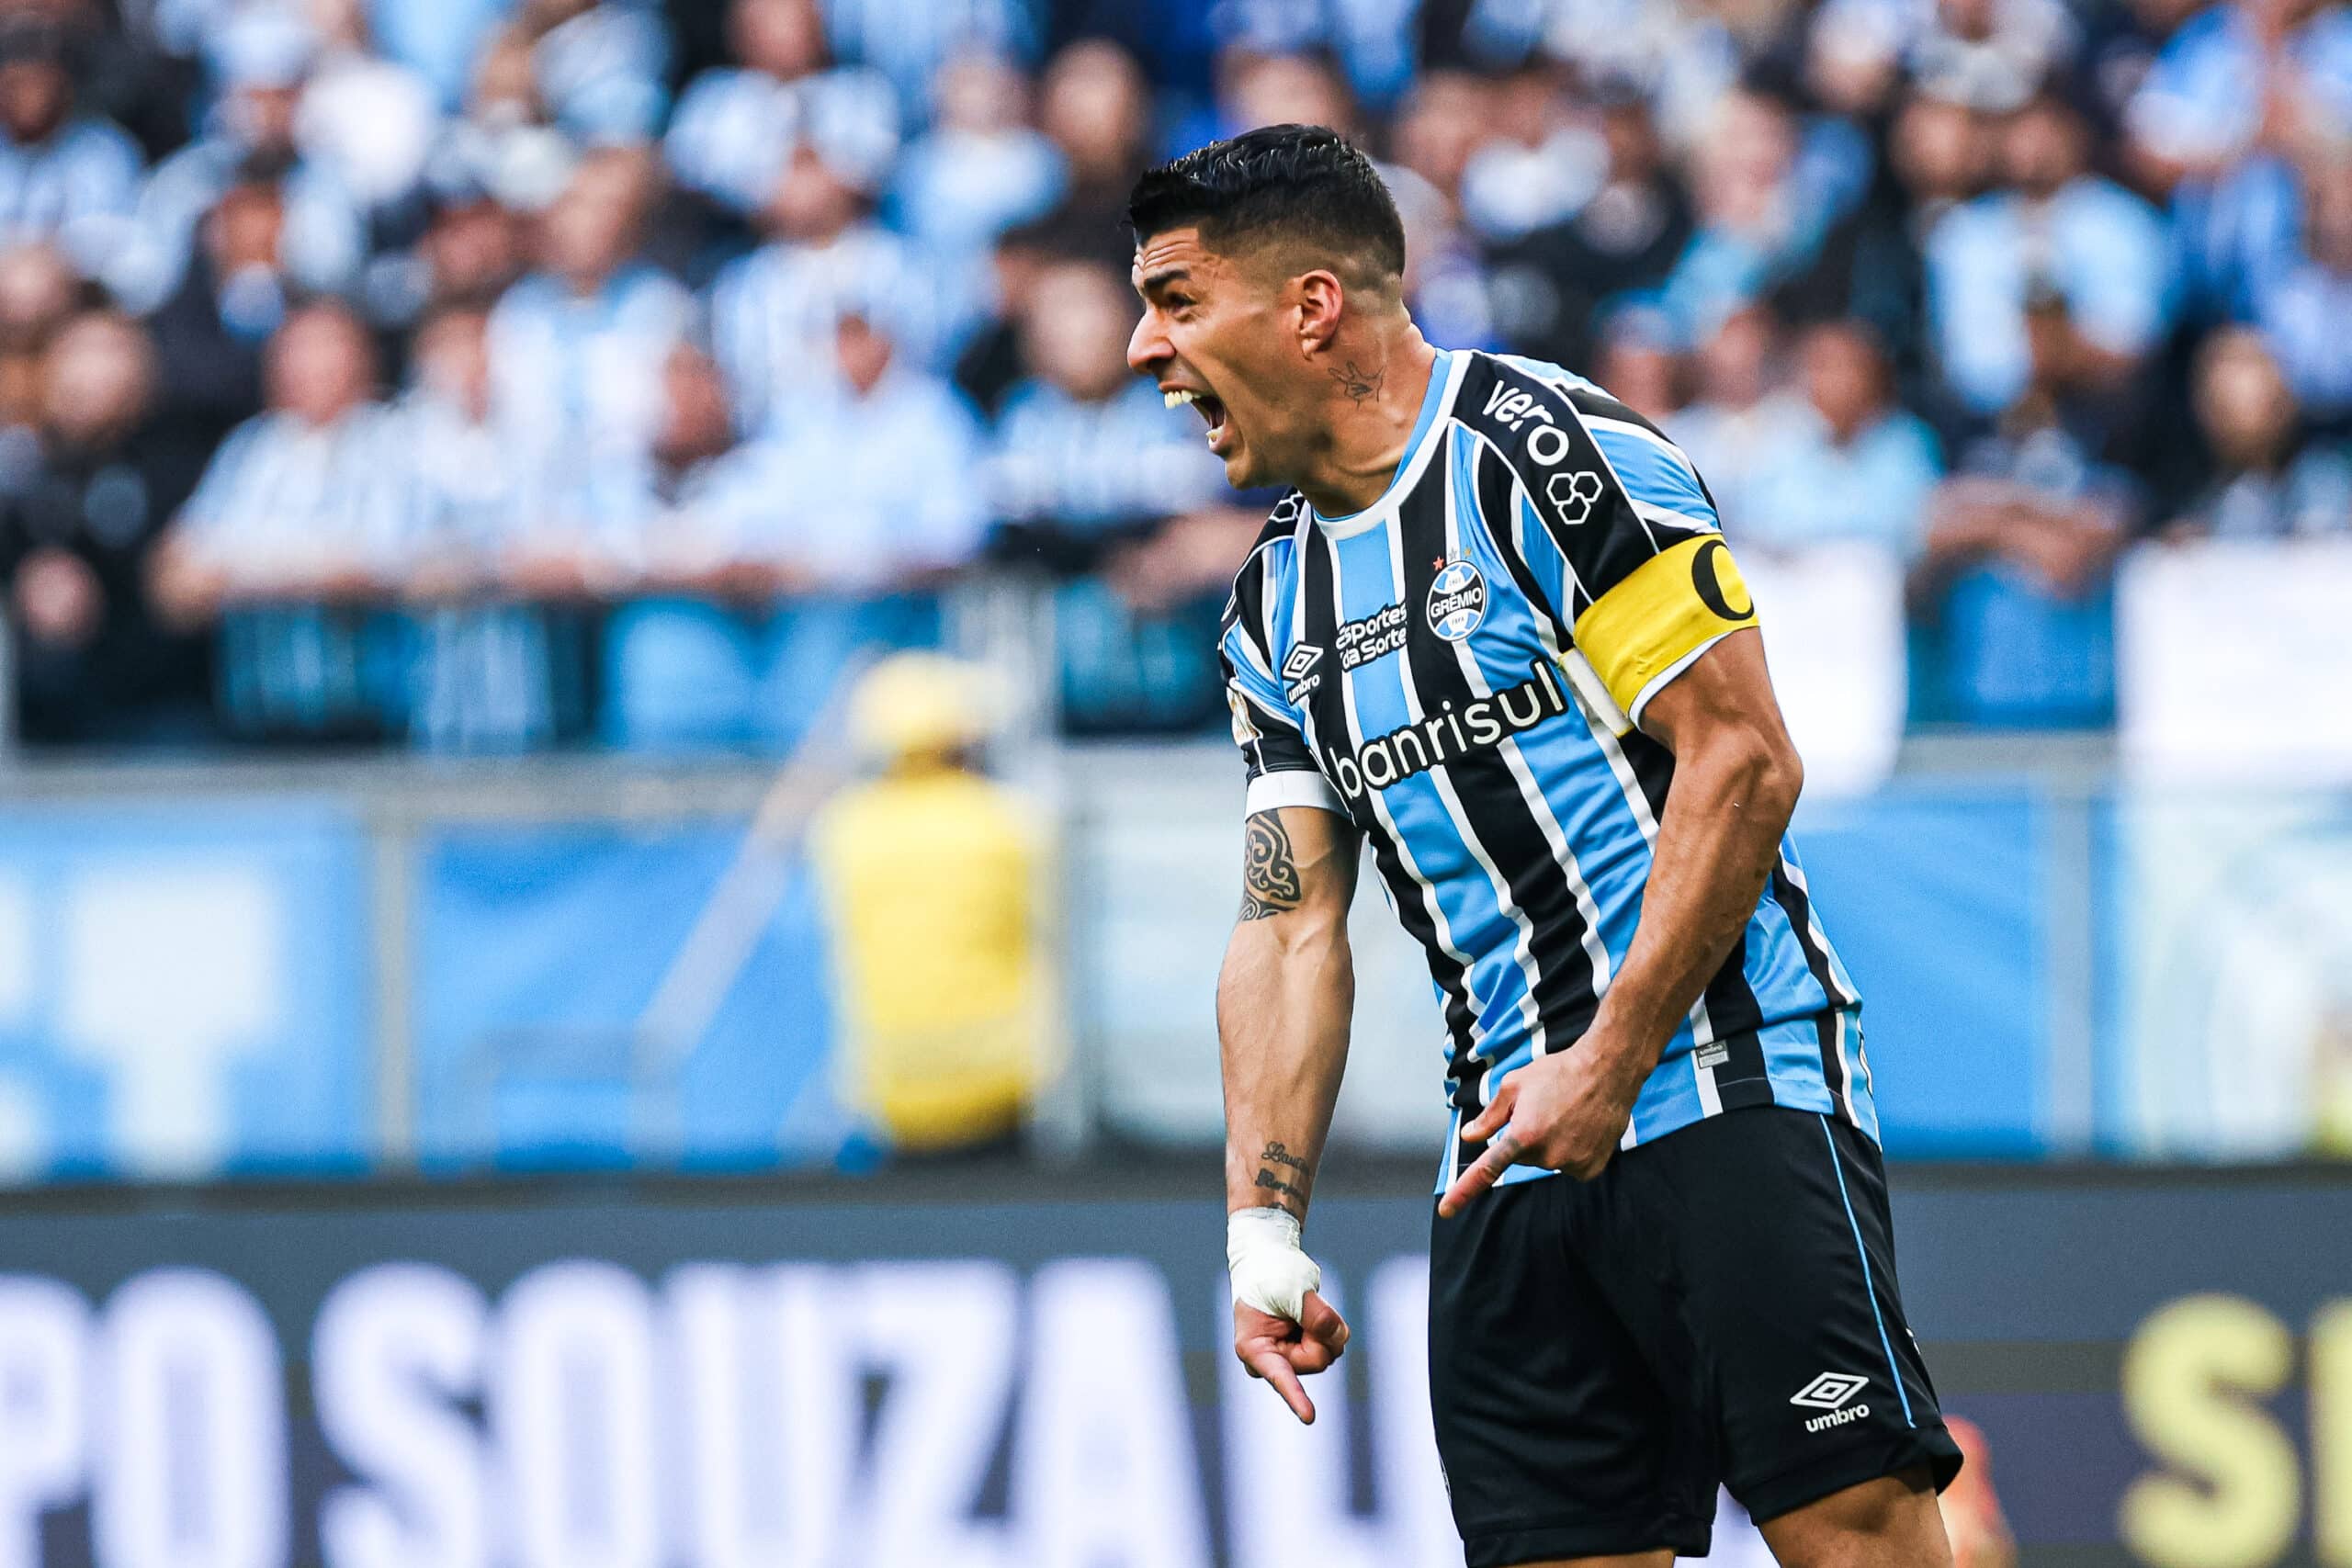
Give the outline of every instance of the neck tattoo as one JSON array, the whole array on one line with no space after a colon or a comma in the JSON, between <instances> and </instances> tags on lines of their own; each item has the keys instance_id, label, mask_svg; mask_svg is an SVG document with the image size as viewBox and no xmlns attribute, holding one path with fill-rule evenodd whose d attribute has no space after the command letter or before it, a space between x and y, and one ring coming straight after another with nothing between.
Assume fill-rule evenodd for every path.
<instances>
[{"instance_id":1,"label":"neck tattoo","mask_svg":"<svg viewBox=\"0 0 2352 1568\"><path fill-rule=\"evenodd\" d=\"M1368 371L1361 368L1351 358L1342 367L1328 369L1326 373L1339 384L1343 393L1358 406L1381 396L1385 378L1385 367Z\"/></svg>"}]
</instances>

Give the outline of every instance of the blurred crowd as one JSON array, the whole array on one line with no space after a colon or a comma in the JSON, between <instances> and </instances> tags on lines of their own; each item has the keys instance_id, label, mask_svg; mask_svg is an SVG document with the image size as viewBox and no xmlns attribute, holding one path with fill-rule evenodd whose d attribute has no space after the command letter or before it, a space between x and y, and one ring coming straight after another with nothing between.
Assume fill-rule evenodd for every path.
<instances>
[{"instance_id":1,"label":"blurred crowd","mask_svg":"<svg viewBox=\"0 0 2352 1568\"><path fill-rule=\"evenodd\" d=\"M1294 119L1340 126L1380 157L1408 220L1413 308L1435 341L1535 354L1594 376L1689 447L1744 551L1873 548L1905 566L1917 721L2081 726L2110 715L2113 565L2135 543L2352 533L2352 11L2301 0L0 0L0 550L17 730L33 742L397 741L430 749L789 747L816 720L854 648L934 642L956 585L980 577L1031 584L1056 648L1061 723L1080 734L1190 730L1220 713L1210 628L1267 498L1230 497L1193 417L1127 373L1126 188L1148 162L1249 125Z\"/></svg>"}]
</instances>

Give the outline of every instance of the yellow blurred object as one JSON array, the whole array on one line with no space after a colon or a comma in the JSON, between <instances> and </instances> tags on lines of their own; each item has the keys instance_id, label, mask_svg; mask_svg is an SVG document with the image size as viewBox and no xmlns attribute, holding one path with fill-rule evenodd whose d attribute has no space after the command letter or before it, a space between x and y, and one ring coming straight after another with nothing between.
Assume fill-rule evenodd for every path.
<instances>
[{"instance_id":1,"label":"yellow blurred object","mask_svg":"<svg viewBox=\"0 0 2352 1568\"><path fill-rule=\"evenodd\" d=\"M2339 1000L2326 1009L2315 1026L2313 1042L2312 1149L2315 1154L2339 1158L2352 1157L2352 1001Z\"/></svg>"},{"instance_id":2,"label":"yellow blurred object","mask_svg":"<svg viewBox=\"0 0 2352 1568\"><path fill-rule=\"evenodd\" d=\"M923 755L944 755L971 747L986 738L999 705L996 685L984 669L932 652L901 652L879 661L860 679L851 697L850 727L860 752L887 764Z\"/></svg>"},{"instance_id":3,"label":"yellow blurred object","mask_svg":"<svg viewBox=\"0 0 2352 1568\"><path fill-rule=\"evenodd\" d=\"M1017 1132L1047 1059L1052 1014L1042 899L1044 835L1024 800L1010 788L948 761L980 739L992 695L978 671L935 656L900 655L869 671L853 696L853 724L861 746L896 764L887 774L846 788L820 813L811 831L813 855L830 903L848 1100L876 1118L902 1150L935 1150L989 1141Z\"/></svg>"}]
</instances>

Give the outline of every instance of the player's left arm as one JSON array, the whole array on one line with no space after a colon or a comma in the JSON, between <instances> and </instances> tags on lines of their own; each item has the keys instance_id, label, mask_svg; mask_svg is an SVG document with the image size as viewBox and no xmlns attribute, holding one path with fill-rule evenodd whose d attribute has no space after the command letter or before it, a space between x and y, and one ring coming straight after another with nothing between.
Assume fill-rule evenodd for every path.
<instances>
[{"instance_id":1,"label":"player's left arm","mask_svg":"<svg viewBox=\"0 0 2352 1568\"><path fill-rule=\"evenodd\" d=\"M1572 1049L1544 1056L1506 1077L1485 1110L1462 1129L1464 1141L1487 1140L1487 1147L1444 1194L1440 1213L1450 1216L1516 1163L1542 1166L1588 1179L1603 1168L1621 1140L1637 1094L1666 1045L1727 955L1758 905L1802 786L1803 772L1770 687L1760 634L1751 624L1718 637L1641 705L1640 727L1672 750L1676 763L1634 938L1588 1032Z\"/></svg>"}]
</instances>

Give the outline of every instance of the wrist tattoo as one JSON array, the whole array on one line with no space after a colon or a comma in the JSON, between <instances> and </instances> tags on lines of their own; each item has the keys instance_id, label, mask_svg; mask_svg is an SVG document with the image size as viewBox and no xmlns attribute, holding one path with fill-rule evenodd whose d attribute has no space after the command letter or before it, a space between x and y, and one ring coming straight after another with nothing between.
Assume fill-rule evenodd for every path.
<instances>
[{"instance_id":1,"label":"wrist tattoo","mask_svg":"<svg viewBox=\"0 0 2352 1568\"><path fill-rule=\"evenodd\" d=\"M1303 1173L1308 1169L1306 1161L1290 1152L1283 1142L1274 1141L1267 1144L1261 1156L1261 1161L1285 1166Z\"/></svg>"},{"instance_id":2,"label":"wrist tattoo","mask_svg":"<svg viewBox=\"0 0 2352 1568\"><path fill-rule=\"evenodd\" d=\"M1295 1201L1302 1208L1306 1201L1306 1193L1299 1188L1283 1180L1272 1170L1261 1168L1256 1175L1254 1185L1260 1190L1272 1193Z\"/></svg>"},{"instance_id":3,"label":"wrist tattoo","mask_svg":"<svg viewBox=\"0 0 2352 1568\"><path fill-rule=\"evenodd\" d=\"M1296 908L1304 897L1300 876L1290 840L1276 811L1263 811L1250 816L1245 821L1245 893L1238 919L1244 922L1263 919Z\"/></svg>"}]
</instances>

